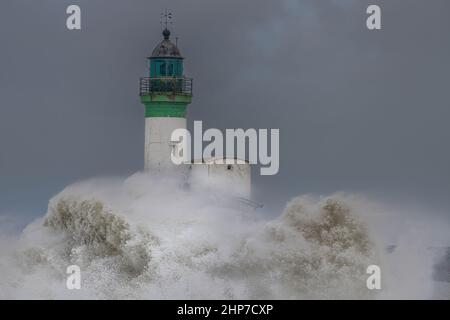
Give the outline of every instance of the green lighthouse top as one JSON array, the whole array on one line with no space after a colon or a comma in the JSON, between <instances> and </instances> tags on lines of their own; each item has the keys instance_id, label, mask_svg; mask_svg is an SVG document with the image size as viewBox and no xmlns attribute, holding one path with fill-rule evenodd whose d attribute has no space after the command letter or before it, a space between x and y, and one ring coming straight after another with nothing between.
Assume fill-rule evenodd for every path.
<instances>
[{"instance_id":1,"label":"green lighthouse top","mask_svg":"<svg viewBox=\"0 0 450 320\"><path fill-rule=\"evenodd\" d=\"M140 79L140 93L141 97L145 96L162 94L171 96L175 95L192 96L192 79L185 77L183 67L184 58L182 57L178 48L175 44L170 41L170 32L166 26L162 33L164 39L156 46L148 60L148 72L147 77Z\"/></svg>"},{"instance_id":2,"label":"green lighthouse top","mask_svg":"<svg viewBox=\"0 0 450 320\"><path fill-rule=\"evenodd\" d=\"M166 27L162 33L164 38L154 49L150 57L148 57L150 68L150 74L149 74L151 78L169 77L183 77L183 58L176 44L172 43L170 39L170 32Z\"/></svg>"},{"instance_id":3,"label":"green lighthouse top","mask_svg":"<svg viewBox=\"0 0 450 320\"><path fill-rule=\"evenodd\" d=\"M192 95L192 79L185 76L183 70L183 63L184 61L176 44L172 43L170 39L170 30L167 28L169 13L163 14L166 19L166 26L162 33L163 39L154 49L152 53L148 58L148 72L147 77L140 79L140 93L141 101L146 107L146 117L165 117L186 118L186 113L187 105L191 103Z\"/></svg>"}]
</instances>

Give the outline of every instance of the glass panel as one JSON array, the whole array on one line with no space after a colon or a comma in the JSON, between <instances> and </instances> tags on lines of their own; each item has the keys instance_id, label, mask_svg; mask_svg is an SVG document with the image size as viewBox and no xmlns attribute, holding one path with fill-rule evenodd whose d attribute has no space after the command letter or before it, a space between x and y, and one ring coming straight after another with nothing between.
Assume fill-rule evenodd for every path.
<instances>
[{"instance_id":1,"label":"glass panel","mask_svg":"<svg viewBox=\"0 0 450 320\"><path fill-rule=\"evenodd\" d=\"M166 64L165 62L161 64L160 67L160 75L162 76L166 76Z\"/></svg>"}]
</instances>

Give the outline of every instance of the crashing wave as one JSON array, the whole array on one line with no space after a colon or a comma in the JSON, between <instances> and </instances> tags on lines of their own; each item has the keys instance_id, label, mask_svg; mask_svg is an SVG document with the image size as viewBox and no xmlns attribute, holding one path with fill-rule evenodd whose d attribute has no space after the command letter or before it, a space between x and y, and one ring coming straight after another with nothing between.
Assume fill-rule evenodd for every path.
<instances>
[{"instance_id":1,"label":"crashing wave","mask_svg":"<svg viewBox=\"0 0 450 320\"><path fill-rule=\"evenodd\" d=\"M366 288L367 266L380 263L377 249L351 200L339 195L317 200L305 196L296 198L289 202L282 215L274 220L263 220L257 216L208 201L204 194L195 194L179 188L173 183L154 179L143 174L138 174L125 181L90 181L70 186L51 200L46 216L27 228L14 252L16 269L11 265L13 276L0 285L7 289L2 295L7 298L27 297L32 298L157 299L173 298L196 299L244 299L375 298L376 294ZM66 267L74 264L81 267L82 290L65 289Z\"/></svg>"}]
</instances>

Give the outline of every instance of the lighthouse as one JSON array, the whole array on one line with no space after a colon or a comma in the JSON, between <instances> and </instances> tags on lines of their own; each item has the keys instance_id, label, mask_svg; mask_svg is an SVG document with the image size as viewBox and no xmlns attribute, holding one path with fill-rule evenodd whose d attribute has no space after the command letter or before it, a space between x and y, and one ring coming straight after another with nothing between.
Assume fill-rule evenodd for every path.
<instances>
[{"instance_id":1,"label":"lighthouse","mask_svg":"<svg viewBox=\"0 0 450 320\"><path fill-rule=\"evenodd\" d=\"M145 107L145 170L158 174L184 174L185 166L177 166L171 160L171 154L181 141L171 141L171 134L175 129L186 129L186 117L187 107L192 101L192 79L184 76L183 65L183 58L177 46L170 39L171 32L167 28L167 22L166 27L162 33L163 39L154 49L152 53L148 58L148 73L146 77L140 79L140 98Z\"/></svg>"},{"instance_id":2,"label":"lighthouse","mask_svg":"<svg viewBox=\"0 0 450 320\"><path fill-rule=\"evenodd\" d=\"M242 159L228 158L221 156L211 158L187 159L186 163L176 164L172 161L171 153L179 154L183 141L172 141L172 133L178 129L186 129L187 108L192 99L192 79L185 76L183 69L183 58L177 46L170 39L170 32L167 27L167 18L171 16L166 11L166 27L163 31L163 40L157 45L148 59L148 73L146 77L140 79L140 98L145 107L145 170L155 175L169 175L182 177L183 186L192 190L207 191L215 200L220 199L250 208L256 209L261 205L251 200L251 172L249 162Z\"/></svg>"}]
</instances>

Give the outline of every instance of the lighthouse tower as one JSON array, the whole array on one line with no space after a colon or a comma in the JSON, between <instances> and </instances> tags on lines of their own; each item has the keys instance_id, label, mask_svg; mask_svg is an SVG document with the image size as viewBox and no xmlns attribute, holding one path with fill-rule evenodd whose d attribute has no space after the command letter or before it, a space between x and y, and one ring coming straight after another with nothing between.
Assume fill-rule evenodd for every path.
<instances>
[{"instance_id":1,"label":"lighthouse tower","mask_svg":"<svg viewBox=\"0 0 450 320\"><path fill-rule=\"evenodd\" d=\"M187 106L191 103L192 95L192 79L184 76L183 71L183 58L178 48L170 39L170 31L166 27L163 32L163 40L156 46L148 60L148 77L140 78L140 95L141 101L145 106L145 169L153 173L174 174L178 174L183 173L186 167L182 165L177 166L171 162L171 154L177 146L180 141L171 141L171 134L176 129L186 129L186 116Z\"/></svg>"},{"instance_id":2,"label":"lighthouse tower","mask_svg":"<svg viewBox=\"0 0 450 320\"><path fill-rule=\"evenodd\" d=\"M186 129L186 117L187 107L192 101L192 79L184 76L183 69L183 59L177 46L170 41L170 32L167 28L168 20L172 15L166 12L164 16L166 20L166 27L163 32L163 39L156 47L148 58L149 64L148 77L140 78L140 93L141 101L145 106L145 169L153 174L175 175L183 177L183 186L192 190L207 191L215 201L233 202L239 206L243 204L245 208L257 208L261 205L251 200L251 174L250 165L247 161L231 158L220 157L208 159L193 159L187 163L177 165L172 162L171 152L181 156L179 147L182 141L172 141L171 137L174 130L179 129Z\"/></svg>"}]
</instances>

